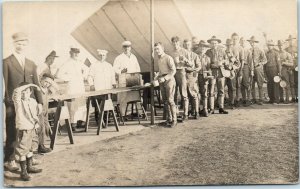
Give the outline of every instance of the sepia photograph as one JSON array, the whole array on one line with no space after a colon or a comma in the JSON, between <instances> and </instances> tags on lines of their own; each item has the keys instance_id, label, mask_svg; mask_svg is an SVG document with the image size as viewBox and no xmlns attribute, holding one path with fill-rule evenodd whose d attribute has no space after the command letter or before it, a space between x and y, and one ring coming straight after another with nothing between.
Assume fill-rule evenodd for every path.
<instances>
[{"instance_id":1,"label":"sepia photograph","mask_svg":"<svg viewBox=\"0 0 300 189\"><path fill-rule=\"evenodd\" d=\"M115 0L9 1L2 2L2 80L3 187L29 187L170 186L263 185L299 185L298 73L298 33L297 0Z\"/></svg>"}]
</instances>

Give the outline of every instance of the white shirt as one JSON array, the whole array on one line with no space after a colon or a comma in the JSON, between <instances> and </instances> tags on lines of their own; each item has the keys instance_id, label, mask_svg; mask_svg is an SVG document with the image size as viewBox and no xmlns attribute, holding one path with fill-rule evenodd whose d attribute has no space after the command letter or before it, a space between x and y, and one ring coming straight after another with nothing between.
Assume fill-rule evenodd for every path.
<instances>
[{"instance_id":1,"label":"white shirt","mask_svg":"<svg viewBox=\"0 0 300 189\"><path fill-rule=\"evenodd\" d=\"M116 84L115 77L115 72L111 64L105 61L103 62L98 61L95 63L91 64L89 74L88 73L89 83L90 85L94 85L96 90L112 89L114 84Z\"/></svg>"},{"instance_id":2,"label":"white shirt","mask_svg":"<svg viewBox=\"0 0 300 189\"><path fill-rule=\"evenodd\" d=\"M81 62L77 60L71 58L66 62L64 63L62 67L58 70L57 77L65 81L68 81L68 85L67 94L74 94L83 93L85 92L84 77L87 72L88 74L88 67Z\"/></svg>"},{"instance_id":3,"label":"white shirt","mask_svg":"<svg viewBox=\"0 0 300 189\"><path fill-rule=\"evenodd\" d=\"M129 57L123 53L121 54L115 58L113 66L114 69L117 74L121 74L121 71L125 68L127 68L127 73L130 73L141 72L139 64L137 59L135 55L131 53Z\"/></svg>"},{"instance_id":4,"label":"white shirt","mask_svg":"<svg viewBox=\"0 0 300 189\"><path fill-rule=\"evenodd\" d=\"M25 63L25 55L24 54L20 54L16 52L14 52L13 55L15 56L19 63L22 68L24 69Z\"/></svg>"}]
</instances>

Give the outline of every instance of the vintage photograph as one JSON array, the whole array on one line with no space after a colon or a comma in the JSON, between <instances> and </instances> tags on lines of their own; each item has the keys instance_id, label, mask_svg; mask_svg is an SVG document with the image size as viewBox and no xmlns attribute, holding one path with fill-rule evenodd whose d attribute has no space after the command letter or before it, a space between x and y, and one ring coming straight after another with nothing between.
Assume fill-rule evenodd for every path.
<instances>
[{"instance_id":1,"label":"vintage photograph","mask_svg":"<svg viewBox=\"0 0 300 189\"><path fill-rule=\"evenodd\" d=\"M299 184L298 81L298 61L297 0L134 0L46 1L4 1L2 9L3 136L3 167L4 187L119 186L149 186L232 185Z\"/></svg>"}]
</instances>

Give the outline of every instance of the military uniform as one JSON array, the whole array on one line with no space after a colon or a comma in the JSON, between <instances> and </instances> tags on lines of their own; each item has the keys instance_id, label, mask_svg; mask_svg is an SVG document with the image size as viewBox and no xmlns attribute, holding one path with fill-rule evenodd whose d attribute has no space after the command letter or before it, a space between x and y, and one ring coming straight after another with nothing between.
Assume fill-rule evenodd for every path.
<instances>
[{"instance_id":1,"label":"military uniform","mask_svg":"<svg viewBox=\"0 0 300 189\"><path fill-rule=\"evenodd\" d=\"M177 121L177 113L176 106L174 101L175 89L175 84L176 86L174 75L176 72L176 68L172 57L166 54L161 55L163 56L159 56L158 62L158 66L159 72L158 78L163 78L164 82L160 84L160 88L164 105L164 111L167 116L167 120L170 122L176 123Z\"/></svg>"},{"instance_id":2,"label":"military uniform","mask_svg":"<svg viewBox=\"0 0 300 189\"><path fill-rule=\"evenodd\" d=\"M280 75L281 75L281 66L278 52L274 49L272 49L266 52L267 63L264 65L267 79L267 84L268 94L271 103L279 103L279 83L275 83L274 81L274 77ZM273 44L268 44L271 45Z\"/></svg>"},{"instance_id":3,"label":"military uniform","mask_svg":"<svg viewBox=\"0 0 300 189\"><path fill-rule=\"evenodd\" d=\"M232 50L227 50L225 51L228 61L229 59L229 65L227 66L229 70L234 72L235 74L236 75L230 78L226 78L226 84L228 88L228 93L230 106L231 105L232 107L235 103L237 91L237 87L238 79L239 79L237 76L239 71L240 65L239 59L238 56L235 55Z\"/></svg>"},{"instance_id":4,"label":"military uniform","mask_svg":"<svg viewBox=\"0 0 300 189\"><path fill-rule=\"evenodd\" d=\"M216 48L218 49L209 49L205 54L210 58L211 62L211 66L212 76L214 76L214 80L213 78L211 82L210 92L209 90L210 98L210 102L213 103L214 99L214 90L216 84L217 86L217 90L218 90L217 94L218 98L218 104L220 109L223 109L224 107L224 94L225 82L225 78L222 74L220 67L224 67L225 60L227 59L226 55L224 50L220 48ZM213 107L212 103L211 106L212 107Z\"/></svg>"},{"instance_id":5,"label":"military uniform","mask_svg":"<svg viewBox=\"0 0 300 189\"><path fill-rule=\"evenodd\" d=\"M186 69L187 65L192 65L190 64L192 63L183 61L182 58L184 58L188 59L189 54L188 51L182 48L178 49L180 50L173 50L170 55L174 60L174 62L176 67L175 82L176 80L175 98L175 102L178 107L178 102L177 98L178 92L177 92L179 88L179 90L183 104L184 116L187 117L188 117L188 110L189 104L188 99L187 88L187 84Z\"/></svg>"},{"instance_id":6,"label":"military uniform","mask_svg":"<svg viewBox=\"0 0 300 189\"><path fill-rule=\"evenodd\" d=\"M297 68L298 66L297 47L292 46L292 47L290 46L285 49L287 52L291 54L293 60L294 66L292 72L293 72L294 82L291 85L291 82L290 84L291 86L291 90L294 90L295 96L298 100L298 71L295 70L296 66ZM293 84L293 86L292 86L292 85ZM293 88L292 88L293 87L295 87Z\"/></svg>"},{"instance_id":7,"label":"military uniform","mask_svg":"<svg viewBox=\"0 0 300 189\"><path fill-rule=\"evenodd\" d=\"M250 92L249 87L250 89L250 83L251 71L249 62L247 60L248 54L248 50L247 50L244 48L243 48L245 60L244 58L244 65L243 63L241 70L242 68L242 73L241 88L241 92L244 103L246 103L246 101L250 100Z\"/></svg>"},{"instance_id":8,"label":"military uniform","mask_svg":"<svg viewBox=\"0 0 300 189\"><path fill-rule=\"evenodd\" d=\"M243 73L243 69L245 58L245 53L244 48L238 45L234 45L232 49L233 55L237 58L240 63L240 67L236 70L236 93L235 98L236 102L238 102L240 98L241 90L242 81Z\"/></svg>"},{"instance_id":9,"label":"military uniform","mask_svg":"<svg viewBox=\"0 0 300 189\"><path fill-rule=\"evenodd\" d=\"M279 51L279 57L282 68L281 71L282 78L286 83L287 84L285 88L285 102L287 103L289 102L290 92L293 100L294 98L295 100L294 82L294 75L293 71L294 65L292 57L289 53L283 50L281 51ZM284 89L282 88L280 88L280 99L283 100L284 100Z\"/></svg>"},{"instance_id":10,"label":"military uniform","mask_svg":"<svg viewBox=\"0 0 300 189\"><path fill-rule=\"evenodd\" d=\"M260 104L263 100L263 93L262 89L264 81L264 73L263 66L266 62L267 60L264 52L257 47L253 47L255 48L250 48L248 55L247 62L248 65L250 65L250 70L254 72L252 84L252 97L255 102L256 100L256 96L255 83L257 83L259 92L259 96Z\"/></svg>"},{"instance_id":11,"label":"military uniform","mask_svg":"<svg viewBox=\"0 0 300 189\"><path fill-rule=\"evenodd\" d=\"M197 115L198 115L199 105L199 100L198 95L199 91L198 84L197 78L198 80L198 73L201 68L199 58L197 54L191 51L188 51L188 60L192 63L191 67L186 68L187 87L187 89L188 93L191 98L192 106L192 112L196 113L194 114Z\"/></svg>"},{"instance_id":12,"label":"military uniform","mask_svg":"<svg viewBox=\"0 0 300 189\"><path fill-rule=\"evenodd\" d=\"M199 72L198 78L198 82L200 90L201 99L203 107L203 111L205 114L208 110L208 91L211 91L212 83L212 81L208 79L207 80L208 72L208 71L212 71L210 69L210 59L207 55L203 54L202 56L200 53L199 58L201 65L201 69ZM211 96L215 96L214 95L213 93L212 95L210 95L210 106L209 107L211 110L214 109L214 98L212 97Z\"/></svg>"}]
</instances>

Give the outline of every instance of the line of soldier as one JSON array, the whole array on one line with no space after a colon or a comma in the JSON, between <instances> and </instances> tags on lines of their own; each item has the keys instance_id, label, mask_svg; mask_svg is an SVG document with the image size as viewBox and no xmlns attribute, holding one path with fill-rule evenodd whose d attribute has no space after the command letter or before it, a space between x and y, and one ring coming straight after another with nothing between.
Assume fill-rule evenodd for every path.
<instances>
[{"instance_id":1,"label":"line of soldier","mask_svg":"<svg viewBox=\"0 0 300 189\"><path fill-rule=\"evenodd\" d=\"M194 119L198 119L200 115L207 118L209 114L214 114L217 106L219 109L219 114L229 114L224 108L225 94L226 85L228 89L228 105L231 110L241 105L246 106L253 104L262 105L264 101L263 88L264 82L267 82L267 87L269 99L268 103L276 104L283 103L297 102L298 97L297 92L298 75L297 66L297 47L293 46L293 42L294 38L290 35L288 39L289 45L286 49L283 49L284 41L279 40L277 45L279 49L273 48L276 46L272 40L267 40L265 33L264 35L268 49L265 52L255 45L259 42L253 35L248 41L251 47L250 49L245 49L245 38L239 38L238 33L233 33L230 39L226 39L225 48L221 45L221 40L214 36L207 40L208 44L203 40L198 41L196 37L184 40L181 47L181 39L177 36L171 38L174 49L167 55L164 51L164 46L161 42L155 43L154 50L158 56L158 65L159 71L155 78L160 84L161 92L165 107L164 113L167 125L171 127L177 125L178 105L178 89L181 96L183 110L182 121L188 120L189 115L192 114ZM285 84L281 87L275 78L279 77ZM257 100L255 85L257 84L258 90L258 98ZM217 89L217 99L215 99L215 85ZM189 102L192 108L189 112ZM199 108L202 103L202 109ZM251 93L252 99L249 98ZM240 100L240 93L242 97ZM292 98L290 99L290 93ZM217 102L215 107L215 101Z\"/></svg>"}]
</instances>

